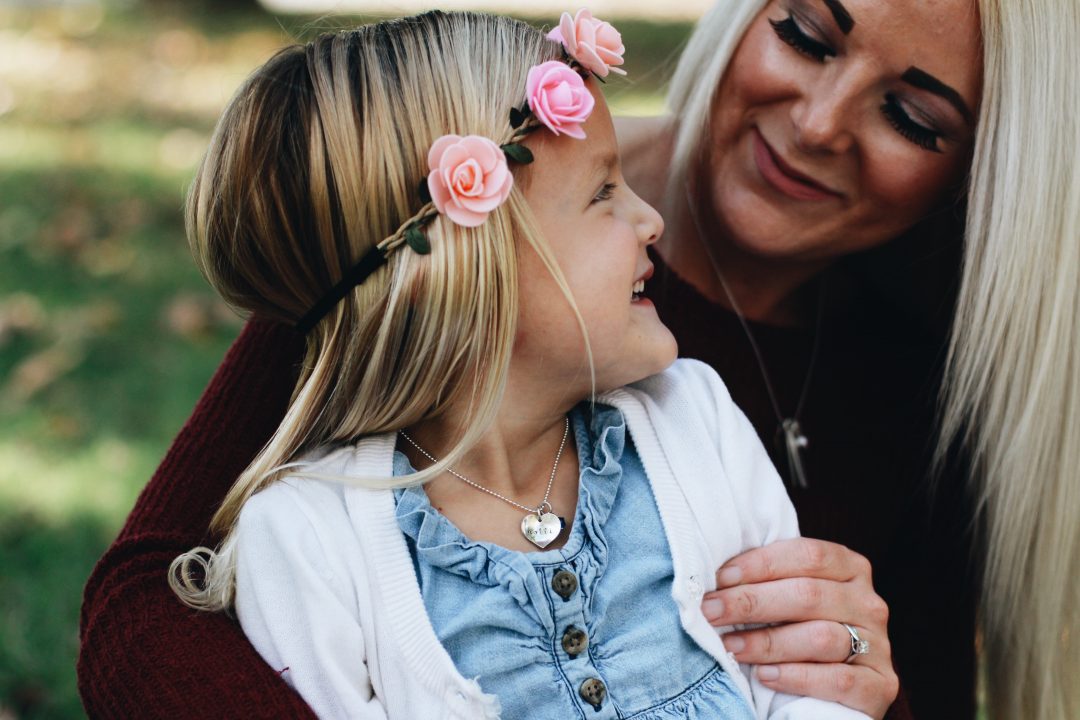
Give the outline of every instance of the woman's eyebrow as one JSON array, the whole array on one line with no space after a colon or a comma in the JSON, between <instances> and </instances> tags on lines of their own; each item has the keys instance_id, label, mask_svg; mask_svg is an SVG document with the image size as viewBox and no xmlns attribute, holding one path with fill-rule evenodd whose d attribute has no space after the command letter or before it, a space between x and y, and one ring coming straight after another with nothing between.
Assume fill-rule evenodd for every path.
<instances>
[{"instance_id":1,"label":"woman's eyebrow","mask_svg":"<svg viewBox=\"0 0 1080 720\"><path fill-rule=\"evenodd\" d=\"M824 4L828 8L842 33L846 35L850 33L854 26L855 22L845 7L837 0L823 0Z\"/></svg>"},{"instance_id":2,"label":"woman's eyebrow","mask_svg":"<svg viewBox=\"0 0 1080 720\"><path fill-rule=\"evenodd\" d=\"M975 124L973 114L958 92L933 76L918 68L912 66L901 75L901 80L917 88L922 89L942 97L957 109L969 125Z\"/></svg>"}]
</instances>

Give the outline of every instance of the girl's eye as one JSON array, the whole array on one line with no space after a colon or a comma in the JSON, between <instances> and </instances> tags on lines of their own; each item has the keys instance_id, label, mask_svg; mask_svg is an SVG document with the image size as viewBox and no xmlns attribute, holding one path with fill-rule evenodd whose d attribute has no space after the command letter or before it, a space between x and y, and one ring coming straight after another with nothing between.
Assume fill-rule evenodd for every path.
<instances>
[{"instance_id":1,"label":"girl's eye","mask_svg":"<svg viewBox=\"0 0 1080 720\"><path fill-rule=\"evenodd\" d=\"M594 197L592 203L600 202L611 199L613 193L617 186L616 184L610 183L606 183Z\"/></svg>"},{"instance_id":2,"label":"girl's eye","mask_svg":"<svg viewBox=\"0 0 1080 720\"><path fill-rule=\"evenodd\" d=\"M789 15L785 20L768 20L779 39L800 53L819 62L823 62L826 57L835 57L837 52L827 45L816 40L805 33L800 27L793 15Z\"/></svg>"},{"instance_id":3,"label":"girl's eye","mask_svg":"<svg viewBox=\"0 0 1080 720\"><path fill-rule=\"evenodd\" d=\"M914 121L891 92L885 95L885 103L881 105L880 110L888 121L900 135L916 145L926 150L939 153L942 151L937 142L941 134Z\"/></svg>"}]
</instances>

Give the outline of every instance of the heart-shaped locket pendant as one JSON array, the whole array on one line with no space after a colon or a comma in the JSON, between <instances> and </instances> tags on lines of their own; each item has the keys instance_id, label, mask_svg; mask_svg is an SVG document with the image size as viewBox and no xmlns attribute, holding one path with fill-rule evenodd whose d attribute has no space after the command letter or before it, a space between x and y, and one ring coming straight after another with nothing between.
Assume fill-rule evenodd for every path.
<instances>
[{"instance_id":1,"label":"heart-shaped locket pendant","mask_svg":"<svg viewBox=\"0 0 1080 720\"><path fill-rule=\"evenodd\" d=\"M523 518L521 525L521 531L525 538L538 547L543 549L558 537L562 530L562 521L558 516L550 512L546 512L539 516L535 513L530 513Z\"/></svg>"}]
</instances>

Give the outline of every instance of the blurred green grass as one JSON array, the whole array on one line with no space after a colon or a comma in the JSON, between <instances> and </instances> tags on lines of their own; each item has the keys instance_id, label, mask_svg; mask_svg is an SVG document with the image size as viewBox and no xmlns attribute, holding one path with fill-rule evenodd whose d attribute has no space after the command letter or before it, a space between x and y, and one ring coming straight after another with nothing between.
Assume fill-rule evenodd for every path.
<instances>
[{"instance_id":1,"label":"blurred green grass","mask_svg":"<svg viewBox=\"0 0 1080 720\"><path fill-rule=\"evenodd\" d=\"M0 312L0 719L82 717L75 685L78 613L83 585L242 323L213 296L191 262L184 237L181 212L184 189L206 144L217 113L245 75L281 45L361 21L356 18L276 18L260 11L164 2L113 5L90 2L37 9L0 6ZM606 88L616 114L651 114L661 108L661 87L689 25L622 21L631 81L612 83Z\"/></svg>"}]
</instances>

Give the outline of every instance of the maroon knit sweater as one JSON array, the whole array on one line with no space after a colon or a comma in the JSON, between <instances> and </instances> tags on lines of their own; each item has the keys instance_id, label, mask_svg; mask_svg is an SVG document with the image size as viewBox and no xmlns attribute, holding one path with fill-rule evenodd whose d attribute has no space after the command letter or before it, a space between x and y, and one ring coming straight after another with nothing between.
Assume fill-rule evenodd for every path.
<instances>
[{"instance_id":1,"label":"maroon knit sweater","mask_svg":"<svg viewBox=\"0 0 1080 720\"><path fill-rule=\"evenodd\" d=\"M932 481L928 470L935 441L935 412L945 343L940 328L929 317L912 318L910 302L883 294L874 283L884 284L878 268L838 266L817 280L824 304L819 329L791 329L749 322L783 416L791 417L806 393L798 419L810 443L802 458L809 486L800 489L791 482L776 415L757 360L738 317L706 299L654 256L657 271L646 290L679 343L679 356L699 359L716 369L758 433L787 484L803 535L838 542L869 558L876 590L890 606L889 636L902 690L887 719L970 720L975 717L975 573L971 563L972 508L966 497L963 468L954 468ZM873 261L915 264L914 259L890 257ZM940 303L940 314L949 314L948 302Z\"/></svg>"},{"instance_id":2,"label":"maroon knit sweater","mask_svg":"<svg viewBox=\"0 0 1080 720\"><path fill-rule=\"evenodd\" d=\"M175 555L207 540L205 528L229 486L272 433L285 412L303 342L288 328L254 320L245 327L138 501L120 535L96 567L85 589L78 668L79 690L89 716L122 718L313 717L306 705L256 654L233 619L226 615L194 612L182 606L166 586L166 569ZM893 331L891 318L872 311L875 306L844 297L832 307L801 421L812 443L807 459L811 487L792 493L805 534L837 540L867 555L874 564L876 585L892 608L891 638L904 692L889 714L890 720L974 717L974 614L962 525L963 507L950 490L933 514L927 510L924 459L931 430L927 403L935 391L926 361ZM702 358L717 368L769 447L776 422L761 383L760 372L735 318L705 300L661 265L651 291L663 318L672 326L686 356ZM800 394L812 340L799 332L755 326L786 413Z\"/></svg>"},{"instance_id":3,"label":"maroon knit sweater","mask_svg":"<svg viewBox=\"0 0 1080 720\"><path fill-rule=\"evenodd\" d=\"M116 541L95 567L85 590L80 633L81 645L77 669L79 688L88 715L97 718L315 718L310 709L258 655L233 619L223 614L196 612L181 605L166 583L167 566L180 553L205 542L209 521L230 485L271 435L284 414L296 375L295 366L302 355L303 341L289 328L264 322L249 322L223 361L153 478L143 491Z\"/></svg>"}]
</instances>

